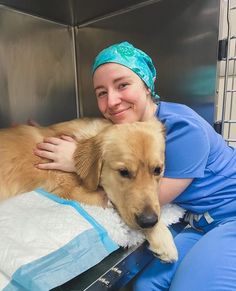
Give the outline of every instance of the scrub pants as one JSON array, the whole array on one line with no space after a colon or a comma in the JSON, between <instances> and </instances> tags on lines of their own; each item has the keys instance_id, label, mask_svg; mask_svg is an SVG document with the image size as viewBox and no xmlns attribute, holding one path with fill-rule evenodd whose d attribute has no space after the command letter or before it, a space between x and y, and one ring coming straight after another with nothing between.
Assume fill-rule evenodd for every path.
<instances>
[{"instance_id":1,"label":"scrub pants","mask_svg":"<svg viewBox=\"0 0 236 291\"><path fill-rule=\"evenodd\" d=\"M179 254L179 258L177 262L173 263L164 263L156 258L147 266L137 278L133 286L133 290L138 291L166 290L173 291L236 291L236 201L231 202L214 210L209 211L206 216L200 216L191 221L192 226L189 225L176 234L174 238Z\"/></svg>"}]
</instances>

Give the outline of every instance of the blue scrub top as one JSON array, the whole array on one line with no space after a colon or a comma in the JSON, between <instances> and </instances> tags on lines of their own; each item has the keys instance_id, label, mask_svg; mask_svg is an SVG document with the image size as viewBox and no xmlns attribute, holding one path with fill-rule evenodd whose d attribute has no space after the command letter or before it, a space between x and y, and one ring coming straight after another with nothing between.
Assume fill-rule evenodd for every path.
<instances>
[{"instance_id":1,"label":"blue scrub top","mask_svg":"<svg viewBox=\"0 0 236 291\"><path fill-rule=\"evenodd\" d=\"M193 182L189 185L185 191L174 200L175 203L188 210L195 213L203 213L212 209L228 203L236 198L236 149L227 145L221 135L217 134L211 125L194 111L190 108L181 104L166 102L160 102L156 114L157 118L166 126L166 163L164 177L173 178L193 178Z\"/></svg>"}]
</instances>

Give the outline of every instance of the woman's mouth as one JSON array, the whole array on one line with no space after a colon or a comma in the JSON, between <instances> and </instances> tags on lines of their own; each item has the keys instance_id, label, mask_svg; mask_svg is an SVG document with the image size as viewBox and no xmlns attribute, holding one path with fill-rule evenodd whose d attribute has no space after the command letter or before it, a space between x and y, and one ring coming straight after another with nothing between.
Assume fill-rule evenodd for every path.
<instances>
[{"instance_id":1,"label":"woman's mouth","mask_svg":"<svg viewBox=\"0 0 236 291\"><path fill-rule=\"evenodd\" d=\"M124 114L129 108L125 109L123 109L118 111L114 111L110 112L110 115L116 117L118 117Z\"/></svg>"}]
</instances>

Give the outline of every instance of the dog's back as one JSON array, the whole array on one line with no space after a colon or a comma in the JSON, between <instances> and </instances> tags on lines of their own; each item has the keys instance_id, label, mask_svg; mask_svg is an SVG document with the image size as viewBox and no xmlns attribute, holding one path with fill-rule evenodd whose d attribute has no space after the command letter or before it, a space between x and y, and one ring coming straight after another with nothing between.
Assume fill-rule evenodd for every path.
<instances>
[{"instance_id":1,"label":"dog's back","mask_svg":"<svg viewBox=\"0 0 236 291\"><path fill-rule=\"evenodd\" d=\"M41 177L41 171L37 170L34 166L37 162L38 164L41 159L33 154L33 150L35 147L37 142L43 141L43 136L39 128L34 127L25 125L21 125L8 129L1 129L0 132L0 165L1 163L0 172L1 181L0 186L0 200L13 196L18 193L23 192L25 188L33 189L34 186L38 186L38 181Z\"/></svg>"},{"instance_id":2,"label":"dog's back","mask_svg":"<svg viewBox=\"0 0 236 291\"><path fill-rule=\"evenodd\" d=\"M57 191L58 186L60 186L61 181L65 179L69 182L71 180L75 180L75 174L65 173L55 170L39 170L34 165L44 161L33 153L37 143L42 142L45 137L54 136L59 136L63 134L71 135L77 139L84 138L95 135L110 123L101 119L77 119L52 125L48 127L35 127L27 125L21 125L14 127L0 130L0 176L1 180L0 185L0 200L10 197L23 192L30 191L38 187L43 187L48 191Z\"/></svg>"}]
</instances>

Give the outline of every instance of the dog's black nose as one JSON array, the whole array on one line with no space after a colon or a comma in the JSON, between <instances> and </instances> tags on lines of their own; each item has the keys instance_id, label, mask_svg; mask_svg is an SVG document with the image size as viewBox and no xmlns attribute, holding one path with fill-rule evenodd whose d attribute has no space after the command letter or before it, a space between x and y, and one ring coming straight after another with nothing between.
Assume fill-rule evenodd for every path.
<instances>
[{"instance_id":1,"label":"dog's black nose","mask_svg":"<svg viewBox=\"0 0 236 291\"><path fill-rule=\"evenodd\" d=\"M156 213L154 212L144 212L140 214L135 216L137 224L142 228L146 228L153 227L158 221L158 217Z\"/></svg>"}]
</instances>

